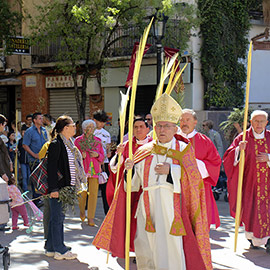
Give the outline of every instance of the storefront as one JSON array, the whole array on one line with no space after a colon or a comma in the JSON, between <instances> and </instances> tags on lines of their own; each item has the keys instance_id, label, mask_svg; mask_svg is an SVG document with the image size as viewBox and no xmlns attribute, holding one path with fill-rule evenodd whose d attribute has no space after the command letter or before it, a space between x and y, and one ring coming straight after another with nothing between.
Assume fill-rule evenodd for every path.
<instances>
[{"instance_id":1,"label":"storefront","mask_svg":"<svg viewBox=\"0 0 270 270\"><path fill-rule=\"evenodd\" d=\"M71 76L47 76L46 79L46 88L49 92L49 111L51 116L56 119L61 115L65 114L71 116L75 122L78 120L76 101L75 95L74 84ZM89 94L86 97L86 103L85 116L89 116L90 109L89 106ZM81 87L82 83L82 76L78 76L78 86ZM81 89L79 89L80 94L81 96Z\"/></svg>"},{"instance_id":2,"label":"storefront","mask_svg":"<svg viewBox=\"0 0 270 270\"><path fill-rule=\"evenodd\" d=\"M8 78L0 80L0 113L6 116L9 120L9 122L15 120L16 109L20 110L21 108L21 84L22 84L21 80L14 78Z\"/></svg>"}]
</instances>

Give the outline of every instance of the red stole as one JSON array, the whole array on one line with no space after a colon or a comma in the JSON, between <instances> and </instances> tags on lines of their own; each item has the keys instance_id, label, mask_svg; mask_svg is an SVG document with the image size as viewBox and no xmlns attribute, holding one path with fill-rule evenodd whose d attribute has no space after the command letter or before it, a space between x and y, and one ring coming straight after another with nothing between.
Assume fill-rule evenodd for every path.
<instances>
[{"instance_id":1,"label":"red stole","mask_svg":"<svg viewBox=\"0 0 270 270\"><path fill-rule=\"evenodd\" d=\"M270 236L270 198L269 194L270 190L269 179L269 168L266 162L260 162L256 161L256 181L256 190L257 194L255 204L256 202L257 209L256 213L258 221L260 228L256 228L255 234L260 236L257 238L262 238L266 236ZM255 155L258 155L260 152L265 153L269 153L268 144L267 146L266 138L262 139L258 139L258 140L254 138Z\"/></svg>"}]
</instances>

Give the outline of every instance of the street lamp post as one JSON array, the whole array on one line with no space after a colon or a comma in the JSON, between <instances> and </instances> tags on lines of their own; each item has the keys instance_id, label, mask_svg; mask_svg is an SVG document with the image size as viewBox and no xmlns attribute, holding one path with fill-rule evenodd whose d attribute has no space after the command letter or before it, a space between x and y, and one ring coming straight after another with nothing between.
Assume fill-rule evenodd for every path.
<instances>
[{"instance_id":1,"label":"street lamp post","mask_svg":"<svg viewBox=\"0 0 270 270\"><path fill-rule=\"evenodd\" d=\"M153 33L155 40L156 49L157 55L157 86L159 85L160 81L161 72L161 68L163 63L163 47L161 42L164 37L165 33L165 28L168 17L163 14L159 14L157 9L157 11L154 17L153 28Z\"/></svg>"}]
</instances>

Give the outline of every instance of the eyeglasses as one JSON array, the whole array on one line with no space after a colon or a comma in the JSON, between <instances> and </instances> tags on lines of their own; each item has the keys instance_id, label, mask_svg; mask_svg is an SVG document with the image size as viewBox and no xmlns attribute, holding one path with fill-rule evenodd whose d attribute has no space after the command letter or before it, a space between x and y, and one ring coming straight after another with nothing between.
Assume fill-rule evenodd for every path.
<instances>
[{"instance_id":1,"label":"eyeglasses","mask_svg":"<svg viewBox=\"0 0 270 270\"><path fill-rule=\"evenodd\" d=\"M162 129L163 128L168 130L169 129L176 126L167 124L163 125L157 124L156 127L158 129Z\"/></svg>"},{"instance_id":2,"label":"eyeglasses","mask_svg":"<svg viewBox=\"0 0 270 270\"><path fill-rule=\"evenodd\" d=\"M267 120L260 120L262 121L256 120L251 121L256 124L263 124L267 122Z\"/></svg>"},{"instance_id":3,"label":"eyeglasses","mask_svg":"<svg viewBox=\"0 0 270 270\"><path fill-rule=\"evenodd\" d=\"M145 118L145 120L148 120L149 121L153 119L149 118Z\"/></svg>"}]
</instances>

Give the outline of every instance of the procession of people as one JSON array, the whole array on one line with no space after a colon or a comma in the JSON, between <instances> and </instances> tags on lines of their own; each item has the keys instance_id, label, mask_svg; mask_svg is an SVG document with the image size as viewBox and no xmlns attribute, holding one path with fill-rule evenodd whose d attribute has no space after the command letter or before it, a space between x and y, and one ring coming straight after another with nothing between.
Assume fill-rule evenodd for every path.
<instances>
[{"instance_id":1,"label":"procession of people","mask_svg":"<svg viewBox=\"0 0 270 270\"><path fill-rule=\"evenodd\" d=\"M218 180L222 161L219 153L211 139L196 130L198 119L195 112L190 109L182 109L171 96L164 94L153 104L150 115L153 120L153 130L150 131L149 122L140 116L133 120L132 158L128 155L130 141L118 145L115 155L110 158L106 191L106 199L110 207L92 243L98 248L105 249L113 255L121 258L125 258L126 204L127 171L132 169L131 192L130 250L136 253L136 269L212 269L209 235L210 227L213 223L217 229L220 224L218 209L212 191ZM46 147L48 154L49 200L44 207L48 210L45 238L45 254L57 260L71 260L77 258L77 254L71 252L71 247L65 246L63 232L65 215L61 205L57 202L60 189L66 186L73 186L80 190L80 183L85 183L87 187L78 197L81 222L87 219L88 225L95 226L95 213L100 176L104 159L104 149L101 140L95 135L96 121L88 119L82 123L82 135L77 137L74 142L75 124L69 116L60 116L50 134L51 139ZM255 110L251 115L250 124L245 141L242 140L243 133L239 134L225 152L223 162L227 179L230 213L234 218L236 211L240 152L244 149L246 154L244 171L241 220L245 230L245 235L252 250L262 246L270 253L270 210L269 199L270 133L266 128L268 121L268 114L261 110ZM47 140L47 132L43 132L42 113L34 113L32 131L23 129L20 151L24 157L29 153L39 163L40 149ZM1 177L7 181L12 178L13 164L4 142L1 146ZM21 188L24 191L32 188L24 176ZM0 126L4 129L7 120L2 114ZM63 176L61 181L57 180L57 168ZM33 200L38 196L33 188ZM34 144L38 135L40 144ZM13 230L20 228L14 225ZM155 131L156 137L152 136ZM26 221L25 226L29 226Z\"/></svg>"},{"instance_id":2,"label":"procession of people","mask_svg":"<svg viewBox=\"0 0 270 270\"><path fill-rule=\"evenodd\" d=\"M105 217L92 242L96 248L105 250L113 256L129 260L129 252L135 252L136 257L133 262L139 270L209 270L213 269L209 233L211 227L216 229L221 225L217 204L212 190L217 184L222 171L227 176L228 196L230 213L236 220L236 224L244 225L245 235L252 250L261 246L265 247L266 253L270 253L270 170L270 131L266 130L269 115L263 110L253 110L250 119L251 127L246 131L247 123L244 123L243 131L233 141L223 155L223 144L220 134L213 129L213 121L207 119L201 123L204 130L199 131L198 116L194 110L187 108L183 109L171 95L172 76L164 92L159 90L150 111L145 114L138 112L131 114L127 120L129 129L123 134L125 124L120 112L120 141L114 154L111 145L111 135L106 129L106 124L109 118L106 112L100 109L94 112L81 123L76 124L69 115L61 115L55 120L48 114L37 112L27 115L26 122L21 128L19 142L17 148L18 123L8 135L9 139L6 144L0 137L0 175L9 185L9 195L14 201L9 205L12 209L12 231L18 230L17 220L19 214L23 217L25 227L29 226L27 215L19 188L26 192L31 191L31 202L44 211L43 222L45 243L44 247L45 255L56 260L77 260L77 254L64 242L64 227L66 203L74 205L75 200L79 205L79 216L82 226L87 220L87 226L96 227L97 223L95 218L99 189L101 194ZM44 161L48 162L44 168L47 179L47 191L42 193L33 182L29 183L29 174L33 175ZM4 134L8 119L0 113L0 132ZM14 180L13 170L21 171L22 184ZM0 229L5 230L8 224L2 224ZM16 157L19 153L19 164L18 168ZM243 188L239 191L238 186L243 184ZM243 180L240 176L243 171Z\"/></svg>"}]
</instances>

